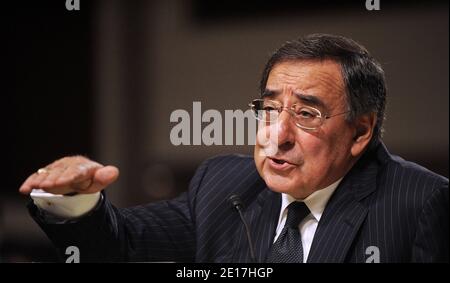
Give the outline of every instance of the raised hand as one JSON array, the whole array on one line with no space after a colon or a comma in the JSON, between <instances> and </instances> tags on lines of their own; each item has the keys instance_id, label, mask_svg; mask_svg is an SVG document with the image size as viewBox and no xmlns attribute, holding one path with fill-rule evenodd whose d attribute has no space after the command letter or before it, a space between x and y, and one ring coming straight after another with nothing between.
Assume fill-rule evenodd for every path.
<instances>
[{"instance_id":1,"label":"raised hand","mask_svg":"<svg viewBox=\"0 0 450 283\"><path fill-rule=\"evenodd\" d=\"M25 182L20 186L19 192L23 194L29 194L34 189L41 189L49 193L58 194L83 193L85 194L98 192L104 189L118 178L119 174L118 168L111 166L104 166L83 156L73 156L60 159L38 170L27 178Z\"/></svg>"}]
</instances>

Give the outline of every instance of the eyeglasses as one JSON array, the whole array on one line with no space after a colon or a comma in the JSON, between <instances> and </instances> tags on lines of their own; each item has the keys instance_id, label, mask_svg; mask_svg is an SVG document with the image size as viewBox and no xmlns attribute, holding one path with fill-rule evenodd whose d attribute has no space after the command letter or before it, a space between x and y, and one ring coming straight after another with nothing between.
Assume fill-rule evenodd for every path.
<instances>
[{"instance_id":1,"label":"eyeglasses","mask_svg":"<svg viewBox=\"0 0 450 283\"><path fill-rule=\"evenodd\" d=\"M279 116L284 109L294 117L296 126L303 129L310 130L315 130L321 126L325 121L327 119L340 115L348 113L349 111L344 112L332 115L323 115L318 109L308 106L301 105L295 104L290 107L284 107L280 102L272 100L260 99L254 99L249 105L251 109L257 120L263 121L267 123L271 123L276 122Z\"/></svg>"}]
</instances>

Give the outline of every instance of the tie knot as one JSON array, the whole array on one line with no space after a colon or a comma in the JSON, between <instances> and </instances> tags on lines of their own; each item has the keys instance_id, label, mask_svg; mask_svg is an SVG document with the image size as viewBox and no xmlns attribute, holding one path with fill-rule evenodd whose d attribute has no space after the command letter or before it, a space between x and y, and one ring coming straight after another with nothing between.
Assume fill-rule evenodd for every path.
<instances>
[{"instance_id":1,"label":"tie knot","mask_svg":"<svg viewBox=\"0 0 450 283\"><path fill-rule=\"evenodd\" d=\"M308 208L304 202L300 202L294 201L288 207L287 206L288 210L287 218L285 226L288 227L293 228L297 228L299 224L310 212L309 208Z\"/></svg>"}]
</instances>

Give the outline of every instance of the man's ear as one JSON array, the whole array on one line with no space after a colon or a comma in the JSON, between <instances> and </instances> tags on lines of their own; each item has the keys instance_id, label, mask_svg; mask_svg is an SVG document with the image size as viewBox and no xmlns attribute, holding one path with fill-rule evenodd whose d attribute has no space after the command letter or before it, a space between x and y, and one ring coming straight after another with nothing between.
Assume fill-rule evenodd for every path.
<instances>
[{"instance_id":1,"label":"man's ear","mask_svg":"<svg viewBox=\"0 0 450 283\"><path fill-rule=\"evenodd\" d=\"M353 140L353 144L351 150L352 156L356 157L360 155L365 149L368 145L373 135L374 128L376 124L377 118L376 113L372 113L366 114L356 118L355 124L355 134Z\"/></svg>"}]
</instances>

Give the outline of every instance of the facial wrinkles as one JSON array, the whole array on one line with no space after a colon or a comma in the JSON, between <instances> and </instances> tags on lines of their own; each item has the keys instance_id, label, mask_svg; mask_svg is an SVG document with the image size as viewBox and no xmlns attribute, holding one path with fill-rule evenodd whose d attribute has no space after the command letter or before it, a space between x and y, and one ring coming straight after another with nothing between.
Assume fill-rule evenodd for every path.
<instances>
[{"instance_id":1,"label":"facial wrinkles","mask_svg":"<svg viewBox=\"0 0 450 283\"><path fill-rule=\"evenodd\" d=\"M317 81L313 83L318 89L320 93L325 96L330 110L341 106L342 102L344 101L341 96L344 94L344 89L339 79L337 80L335 76L331 74L326 72L318 71L317 75L313 78Z\"/></svg>"},{"instance_id":2,"label":"facial wrinkles","mask_svg":"<svg viewBox=\"0 0 450 283\"><path fill-rule=\"evenodd\" d=\"M267 88L271 90L276 90L279 94L275 97L281 100L286 106L294 96L293 93L316 95L322 99L331 111L338 108L342 108L343 100L341 97L343 88L342 84L339 80L340 74L336 74L336 71L331 71L312 70L306 67L296 71L295 68L287 68L281 68L273 73L272 80L268 82ZM296 148L295 153L291 151L281 154L298 163L302 163Z\"/></svg>"},{"instance_id":3,"label":"facial wrinkles","mask_svg":"<svg viewBox=\"0 0 450 283\"><path fill-rule=\"evenodd\" d=\"M337 70L330 70L329 68L325 71L309 68L307 62L305 66L304 64L299 71L296 67L284 67L274 68L273 80L268 81L267 88L280 91L284 94L290 94L294 93L316 95L323 99L329 107L328 110L333 110L336 108L342 107L343 102L341 95L345 93L339 66Z\"/></svg>"}]
</instances>

